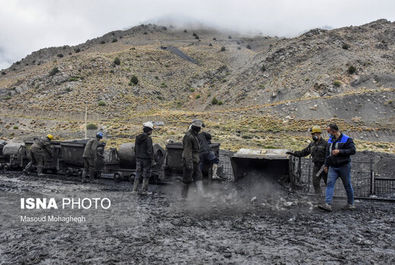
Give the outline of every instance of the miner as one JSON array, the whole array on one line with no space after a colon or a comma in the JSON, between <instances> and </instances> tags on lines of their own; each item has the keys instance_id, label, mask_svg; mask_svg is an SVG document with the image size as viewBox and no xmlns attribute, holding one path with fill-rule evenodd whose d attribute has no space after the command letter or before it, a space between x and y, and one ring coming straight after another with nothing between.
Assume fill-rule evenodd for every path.
<instances>
[{"instance_id":1,"label":"miner","mask_svg":"<svg viewBox=\"0 0 395 265\"><path fill-rule=\"evenodd\" d=\"M200 160L199 155L200 146L198 136L201 129L203 125L203 122L199 120L193 120L189 129L186 133L183 138L183 150L182 154L183 164L183 182L182 197L185 198L187 197L189 188L192 183L196 183L197 188L199 193L203 194L203 190L202 175L201 170L199 164Z\"/></svg>"},{"instance_id":2,"label":"miner","mask_svg":"<svg viewBox=\"0 0 395 265\"><path fill-rule=\"evenodd\" d=\"M29 173L32 167L35 166L37 170L37 172L39 176L43 175L42 171L43 171L44 164L48 159L52 159L53 154L52 151L51 142L54 138L52 134L48 134L46 137L40 138L35 138L29 152L30 161L29 162L26 166L24 170L25 173Z\"/></svg>"},{"instance_id":3,"label":"miner","mask_svg":"<svg viewBox=\"0 0 395 265\"><path fill-rule=\"evenodd\" d=\"M134 180L133 189L133 193L137 193L141 177L143 178L142 190L141 194L148 194L148 188L149 180L151 176L151 169L154 162L153 142L151 136L154 126L152 122L147 122L143 124L143 133L136 136L135 145L136 167L136 175Z\"/></svg>"},{"instance_id":4,"label":"miner","mask_svg":"<svg viewBox=\"0 0 395 265\"><path fill-rule=\"evenodd\" d=\"M326 150L325 168L324 168L325 172L328 172L328 178L326 192L325 204L318 206L327 211L332 211L332 206L331 206L333 197L336 180L341 177L347 196L347 202L346 209L355 210L354 201L354 193L351 181L351 160L350 156L356 154L356 148L352 138L340 132L338 126L335 124L329 124L327 130L330 136Z\"/></svg>"},{"instance_id":5,"label":"miner","mask_svg":"<svg viewBox=\"0 0 395 265\"><path fill-rule=\"evenodd\" d=\"M87 179L87 175L88 173L89 180L93 180L96 172L96 167L98 160L98 159L102 158L103 154L100 151L100 142L103 137L103 133L101 132L97 132L96 137L88 141L85 147L83 154L84 168L82 174L82 182L84 183L88 181Z\"/></svg>"},{"instance_id":6,"label":"miner","mask_svg":"<svg viewBox=\"0 0 395 265\"><path fill-rule=\"evenodd\" d=\"M205 131L199 133L198 138L200 146L199 153L200 165L200 169L202 173L203 173L205 169L207 169L211 170L211 179L220 179L220 178L217 174L217 172L219 160L218 158L212 150L210 145L212 137L210 133L209 133ZM205 126L203 123L202 125L203 129Z\"/></svg>"},{"instance_id":7,"label":"miner","mask_svg":"<svg viewBox=\"0 0 395 265\"><path fill-rule=\"evenodd\" d=\"M324 170L325 155L326 153L327 141L321 136L322 132L321 128L318 126L313 126L310 131L311 133L312 141L307 147L300 151L290 152L286 153L298 157L303 157L311 155L313 164L314 164L313 169L313 179L312 179L314 190L317 195L321 195L322 194L320 182L321 184L321 179L323 179L326 185L327 181L327 174Z\"/></svg>"}]
</instances>

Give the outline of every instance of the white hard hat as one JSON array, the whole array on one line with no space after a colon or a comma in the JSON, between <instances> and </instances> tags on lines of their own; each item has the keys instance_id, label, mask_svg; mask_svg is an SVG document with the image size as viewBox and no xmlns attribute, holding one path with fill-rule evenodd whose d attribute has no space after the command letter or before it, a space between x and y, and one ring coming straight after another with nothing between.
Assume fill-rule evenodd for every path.
<instances>
[{"instance_id":1,"label":"white hard hat","mask_svg":"<svg viewBox=\"0 0 395 265\"><path fill-rule=\"evenodd\" d=\"M153 123L150 121L146 122L143 124L143 127L147 127L148 128L153 129L154 127Z\"/></svg>"}]
</instances>

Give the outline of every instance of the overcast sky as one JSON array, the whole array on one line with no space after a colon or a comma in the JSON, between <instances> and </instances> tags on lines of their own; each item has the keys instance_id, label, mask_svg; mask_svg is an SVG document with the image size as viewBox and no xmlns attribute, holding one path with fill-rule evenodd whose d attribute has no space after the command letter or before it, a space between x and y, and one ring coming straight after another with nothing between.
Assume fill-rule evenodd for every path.
<instances>
[{"instance_id":1,"label":"overcast sky","mask_svg":"<svg viewBox=\"0 0 395 265\"><path fill-rule=\"evenodd\" d=\"M188 23L189 20L217 27L251 33L258 32L269 35L288 36L294 36L308 29L326 26L335 27L364 24L380 18L385 18L391 21L395 21L395 0L156 0L53 0L0 0L0 69L8 67L11 63L24 57L33 51L49 46L74 45L104 34L112 30L125 29L143 23L159 21L169 19L178 24Z\"/></svg>"}]
</instances>

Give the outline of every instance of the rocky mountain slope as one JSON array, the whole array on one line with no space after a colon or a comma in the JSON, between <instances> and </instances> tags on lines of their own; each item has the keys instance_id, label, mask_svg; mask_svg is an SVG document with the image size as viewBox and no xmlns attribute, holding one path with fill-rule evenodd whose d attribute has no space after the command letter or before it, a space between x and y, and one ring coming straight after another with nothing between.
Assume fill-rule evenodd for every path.
<instances>
[{"instance_id":1,"label":"rocky mountain slope","mask_svg":"<svg viewBox=\"0 0 395 265\"><path fill-rule=\"evenodd\" d=\"M141 122L148 119L165 123L155 133L157 142L163 142L171 138L179 141L190 119L197 117L203 118L225 148L234 149L241 147L273 147L298 148L306 143L306 130L313 124L325 125L332 120L337 122L350 134L356 138L359 149L372 149L395 153L394 145L395 35L395 22L380 20L368 24L329 30L315 29L295 38L282 38L262 36L247 37L237 33L222 32L212 29L177 29L170 26L142 25L123 31L115 31L73 47L68 46L42 49L31 54L0 73L0 115L3 138L20 138L49 131L61 138L75 138L83 135L85 109L88 109L89 121L106 131L110 145L115 145L132 137L139 131Z\"/></svg>"}]
</instances>

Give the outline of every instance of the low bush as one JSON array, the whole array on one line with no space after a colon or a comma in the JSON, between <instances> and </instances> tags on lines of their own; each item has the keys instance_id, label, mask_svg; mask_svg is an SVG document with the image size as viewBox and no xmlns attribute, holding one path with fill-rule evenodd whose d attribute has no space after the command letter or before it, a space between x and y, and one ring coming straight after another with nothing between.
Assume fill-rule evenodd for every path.
<instances>
[{"instance_id":1,"label":"low bush","mask_svg":"<svg viewBox=\"0 0 395 265\"><path fill-rule=\"evenodd\" d=\"M350 45L346 43L343 43L342 48L343 49L348 50L350 47Z\"/></svg>"},{"instance_id":2,"label":"low bush","mask_svg":"<svg viewBox=\"0 0 395 265\"><path fill-rule=\"evenodd\" d=\"M349 74L353 74L356 73L357 69L353 66L350 66L347 71Z\"/></svg>"},{"instance_id":3,"label":"low bush","mask_svg":"<svg viewBox=\"0 0 395 265\"><path fill-rule=\"evenodd\" d=\"M116 57L113 62L115 66L116 65L120 65L121 62L119 58L117 57Z\"/></svg>"},{"instance_id":4,"label":"low bush","mask_svg":"<svg viewBox=\"0 0 395 265\"><path fill-rule=\"evenodd\" d=\"M137 85L139 81L137 77L138 76L133 75L130 80L129 86L130 85Z\"/></svg>"},{"instance_id":5,"label":"low bush","mask_svg":"<svg viewBox=\"0 0 395 265\"><path fill-rule=\"evenodd\" d=\"M86 128L88 129L86 130L97 130L98 128L96 124L90 123L91 124L87 124Z\"/></svg>"},{"instance_id":6,"label":"low bush","mask_svg":"<svg viewBox=\"0 0 395 265\"><path fill-rule=\"evenodd\" d=\"M105 101L101 100L98 102L98 106L106 106L106 105Z\"/></svg>"},{"instance_id":7,"label":"low bush","mask_svg":"<svg viewBox=\"0 0 395 265\"><path fill-rule=\"evenodd\" d=\"M49 72L49 76L53 76L60 72L58 68L59 67L55 67Z\"/></svg>"},{"instance_id":8,"label":"low bush","mask_svg":"<svg viewBox=\"0 0 395 265\"><path fill-rule=\"evenodd\" d=\"M336 87L340 87L342 83L340 82L342 81L336 80L333 82L333 85Z\"/></svg>"}]
</instances>

